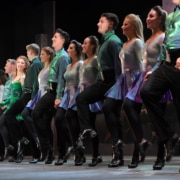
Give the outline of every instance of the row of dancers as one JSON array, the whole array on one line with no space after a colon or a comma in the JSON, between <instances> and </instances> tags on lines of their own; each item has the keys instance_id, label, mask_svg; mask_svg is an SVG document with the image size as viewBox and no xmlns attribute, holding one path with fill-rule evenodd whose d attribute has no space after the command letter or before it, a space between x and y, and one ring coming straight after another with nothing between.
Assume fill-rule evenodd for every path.
<instances>
[{"instance_id":1,"label":"row of dancers","mask_svg":"<svg viewBox=\"0 0 180 180\"><path fill-rule=\"evenodd\" d=\"M27 56L19 56L16 60L16 74L11 80L11 98L15 101L0 105L6 107L0 118L0 131L5 147L1 159L4 160L10 152L12 152L16 162L21 162L23 158L23 152L25 145L29 143L28 138L24 138L20 130L22 121L30 134L29 138L32 146L32 153L33 159L29 163L36 163L44 160L46 164L52 163L54 159L52 121L53 120L56 129L57 139L58 158L54 165L62 165L66 163L71 154L74 153L74 164L78 166L82 165L86 162L84 141L89 136L92 141L92 160L89 166L95 166L103 161L99 149L99 139L95 124L98 113L103 113L106 124L112 140L112 160L107 166L111 168L124 165L123 146L124 148L123 131L121 121L121 111L124 110L132 130L134 137L134 148L131 162L128 164L128 168L136 168L140 162L145 160L146 151L150 144L143 136L143 130L140 118L142 106L144 104L150 117L152 124L152 134L156 134L158 147L156 160L153 166L153 170L159 170L163 168L166 161L170 161L173 155L179 137L171 128L163 117L167 102L173 101L178 113L179 101L178 91L180 59L178 27L180 13L179 6L179 0L171 0L176 6L175 11L169 14L159 6L155 6L148 12L146 20L147 28L151 30L151 35L145 42L143 32L143 24L139 16L132 13L125 16L121 28L123 34L127 39L125 43L114 33L120 23L117 15L110 12L102 13L97 24L98 32L103 36L100 42L95 35L91 35L85 38L82 44L76 40L70 40L69 34L64 30L57 28L52 38L52 47L45 47L40 50L40 46L34 43L26 46ZM64 48L68 45L67 52ZM27 59L31 63L26 63Z\"/></svg>"}]
</instances>

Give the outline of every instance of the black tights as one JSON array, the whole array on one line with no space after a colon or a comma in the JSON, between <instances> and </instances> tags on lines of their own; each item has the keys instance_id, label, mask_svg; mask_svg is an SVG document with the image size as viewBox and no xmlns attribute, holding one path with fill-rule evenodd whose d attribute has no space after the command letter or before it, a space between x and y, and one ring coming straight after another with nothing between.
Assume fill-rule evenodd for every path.
<instances>
[{"instance_id":1,"label":"black tights","mask_svg":"<svg viewBox=\"0 0 180 180\"><path fill-rule=\"evenodd\" d=\"M141 123L140 115L142 106L142 103L138 103L127 98L126 98L123 105L123 108L125 112L131 127L133 132L133 137L134 135L135 141L136 143L140 143L142 141L143 137L143 131Z\"/></svg>"},{"instance_id":2,"label":"black tights","mask_svg":"<svg viewBox=\"0 0 180 180\"><path fill-rule=\"evenodd\" d=\"M73 146L75 146L75 144L80 134L80 127L78 117L77 111L71 110L73 109L68 109L67 113L66 114L66 119L68 123L71 136L72 142L73 142ZM97 136L93 138L92 139L93 156L94 157L100 156L99 155L99 138L97 133ZM90 125L96 132L96 125L95 127L96 117L96 113L92 112L90 114Z\"/></svg>"},{"instance_id":3,"label":"black tights","mask_svg":"<svg viewBox=\"0 0 180 180\"><path fill-rule=\"evenodd\" d=\"M113 142L113 144L116 144L118 140L123 138L122 125L120 119L120 115L121 111L122 101L117 100L110 98L106 98L106 99L103 105L103 112L105 116L105 120L107 125L107 127L111 135Z\"/></svg>"}]
</instances>

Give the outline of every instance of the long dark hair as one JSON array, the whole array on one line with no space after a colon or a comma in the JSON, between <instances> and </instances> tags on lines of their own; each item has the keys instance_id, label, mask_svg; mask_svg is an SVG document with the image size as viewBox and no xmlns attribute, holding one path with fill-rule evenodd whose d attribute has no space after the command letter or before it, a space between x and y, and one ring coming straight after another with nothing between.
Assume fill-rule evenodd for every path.
<instances>
[{"instance_id":1,"label":"long dark hair","mask_svg":"<svg viewBox=\"0 0 180 180\"><path fill-rule=\"evenodd\" d=\"M167 15L167 10L166 12L163 8L162 10L162 7L158 5L156 6L155 6L151 9L155 11L156 11L160 19L161 19L160 28L162 31L165 31L165 23Z\"/></svg>"}]
</instances>

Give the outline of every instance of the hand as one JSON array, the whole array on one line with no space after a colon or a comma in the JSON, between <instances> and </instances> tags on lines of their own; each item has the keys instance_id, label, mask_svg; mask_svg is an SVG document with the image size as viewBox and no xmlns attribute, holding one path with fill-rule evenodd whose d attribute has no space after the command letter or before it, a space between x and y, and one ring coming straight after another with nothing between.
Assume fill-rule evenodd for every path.
<instances>
[{"instance_id":1,"label":"hand","mask_svg":"<svg viewBox=\"0 0 180 180\"><path fill-rule=\"evenodd\" d=\"M152 73L150 70L149 72L147 72L144 78L144 82L146 82L149 77Z\"/></svg>"},{"instance_id":2,"label":"hand","mask_svg":"<svg viewBox=\"0 0 180 180\"><path fill-rule=\"evenodd\" d=\"M83 85L79 85L79 92L82 92L84 90L84 86Z\"/></svg>"},{"instance_id":3,"label":"hand","mask_svg":"<svg viewBox=\"0 0 180 180\"><path fill-rule=\"evenodd\" d=\"M56 108L57 109L61 101L60 99L55 99L54 104L54 108Z\"/></svg>"},{"instance_id":4,"label":"hand","mask_svg":"<svg viewBox=\"0 0 180 180\"><path fill-rule=\"evenodd\" d=\"M178 68L176 69L180 70L180 56L178 59L177 57L175 68Z\"/></svg>"},{"instance_id":5,"label":"hand","mask_svg":"<svg viewBox=\"0 0 180 180\"><path fill-rule=\"evenodd\" d=\"M6 108L6 106L1 106L0 108L3 110L7 109Z\"/></svg>"}]
</instances>

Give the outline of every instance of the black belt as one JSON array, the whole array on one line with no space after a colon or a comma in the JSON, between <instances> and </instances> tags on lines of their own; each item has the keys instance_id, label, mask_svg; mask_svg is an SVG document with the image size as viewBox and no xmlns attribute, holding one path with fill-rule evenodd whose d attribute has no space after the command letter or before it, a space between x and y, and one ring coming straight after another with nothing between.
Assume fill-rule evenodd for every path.
<instances>
[{"instance_id":1,"label":"black belt","mask_svg":"<svg viewBox=\"0 0 180 180\"><path fill-rule=\"evenodd\" d=\"M57 84L58 83L51 82L49 83L50 87L49 92L52 94L56 94Z\"/></svg>"}]
</instances>

